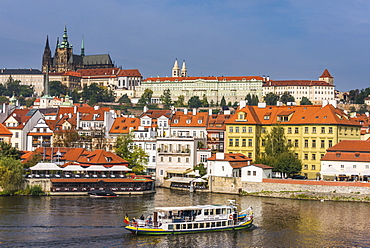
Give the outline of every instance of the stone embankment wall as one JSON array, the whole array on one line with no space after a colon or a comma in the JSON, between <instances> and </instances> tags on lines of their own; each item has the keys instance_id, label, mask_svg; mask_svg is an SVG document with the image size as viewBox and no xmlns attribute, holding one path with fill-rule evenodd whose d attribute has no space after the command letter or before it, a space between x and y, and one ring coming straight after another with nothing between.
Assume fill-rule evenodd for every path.
<instances>
[{"instance_id":1,"label":"stone embankment wall","mask_svg":"<svg viewBox=\"0 0 370 248\"><path fill-rule=\"evenodd\" d=\"M211 192L235 194L239 194L243 191L247 193L266 192L294 192L299 191L323 193L334 193L332 192L343 194L370 194L370 183L358 182L342 182L301 180L283 179L264 179L263 182L241 182L241 178L223 177L218 177L212 176L210 179L210 186L209 188Z\"/></svg>"},{"instance_id":2,"label":"stone embankment wall","mask_svg":"<svg viewBox=\"0 0 370 248\"><path fill-rule=\"evenodd\" d=\"M36 179L32 178L34 179L26 179L26 180L25 184L31 186L40 185L43 191L46 192L50 192L50 191L52 184L50 180L51 179Z\"/></svg>"}]
</instances>

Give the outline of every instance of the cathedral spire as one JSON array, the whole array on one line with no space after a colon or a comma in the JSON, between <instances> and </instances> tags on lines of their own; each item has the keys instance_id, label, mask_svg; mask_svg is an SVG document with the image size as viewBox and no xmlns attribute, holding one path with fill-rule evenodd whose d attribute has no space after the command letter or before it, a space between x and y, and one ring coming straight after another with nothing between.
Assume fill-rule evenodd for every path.
<instances>
[{"instance_id":1,"label":"cathedral spire","mask_svg":"<svg viewBox=\"0 0 370 248\"><path fill-rule=\"evenodd\" d=\"M70 48L71 46L68 41L68 38L66 24L64 28L63 40L61 44L60 43L59 48Z\"/></svg>"},{"instance_id":2,"label":"cathedral spire","mask_svg":"<svg viewBox=\"0 0 370 248\"><path fill-rule=\"evenodd\" d=\"M181 77L187 77L187 72L185 60L184 60L182 64L181 75Z\"/></svg>"},{"instance_id":3,"label":"cathedral spire","mask_svg":"<svg viewBox=\"0 0 370 248\"><path fill-rule=\"evenodd\" d=\"M179 77L180 75L180 69L178 63L177 58L176 58L172 71L172 77Z\"/></svg>"},{"instance_id":4,"label":"cathedral spire","mask_svg":"<svg viewBox=\"0 0 370 248\"><path fill-rule=\"evenodd\" d=\"M42 61L42 71L45 72L49 69L52 62L51 51L50 49L48 36L47 35L46 44L44 50Z\"/></svg>"}]
</instances>

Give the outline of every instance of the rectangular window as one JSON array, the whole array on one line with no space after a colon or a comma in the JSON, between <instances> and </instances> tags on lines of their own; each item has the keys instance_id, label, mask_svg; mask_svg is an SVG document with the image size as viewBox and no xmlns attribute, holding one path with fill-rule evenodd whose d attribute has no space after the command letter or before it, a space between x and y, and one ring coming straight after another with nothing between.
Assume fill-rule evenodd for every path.
<instances>
[{"instance_id":1,"label":"rectangular window","mask_svg":"<svg viewBox=\"0 0 370 248\"><path fill-rule=\"evenodd\" d=\"M235 146L238 147L239 145L239 139L235 139Z\"/></svg>"},{"instance_id":2,"label":"rectangular window","mask_svg":"<svg viewBox=\"0 0 370 248\"><path fill-rule=\"evenodd\" d=\"M242 139L242 147L246 147L246 139Z\"/></svg>"},{"instance_id":3,"label":"rectangular window","mask_svg":"<svg viewBox=\"0 0 370 248\"><path fill-rule=\"evenodd\" d=\"M293 128L289 127L288 127L287 131L288 129L287 133L290 134L292 133L292 129Z\"/></svg>"},{"instance_id":4,"label":"rectangular window","mask_svg":"<svg viewBox=\"0 0 370 248\"><path fill-rule=\"evenodd\" d=\"M325 127L321 127L321 133L324 134L325 134Z\"/></svg>"},{"instance_id":5,"label":"rectangular window","mask_svg":"<svg viewBox=\"0 0 370 248\"><path fill-rule=\"evenodd\" d=\"M316 160L316 154L312 154L312 160Z\"/></svg>"},{"instance_id":6,"label":"rectangular window","mask_svg":"<svg viewBox=\"0 0 370 248\"><path fill-rule=\"evenodd\" d=\"M321 148L325 148L325 140L321 140Z\"/></svg>"},{"instance_id":7,"label":"rectangular window","mask_svg":"<svg viewBox=\"0 0 370 248\"><path fill-rule=\"evenodd\" d=\"M189 158L186 158L186 163L189 163Z\"/></svg>"},{"instance_id":8,"label":"rectangular window","mask_svg":"<svg viewBox=\"0 0 370 248\"><path fill-rule=\"evenodd\" d=\"M229 132L232 133L233 131L233 127L229 127Z\"/></svg>"},{"instance_id":9,"label":"rectangular window","mask_svg":"<svg viewBox=\"0 0 370 248\"><path fill-rule=\"evenodd\" d=\"M160 171L160 175L163 176L163 172L165 171L161 170Z\"/></svg>"},{"instance_id":10,"label":"rectangular window","mask_svg":"<svg viewBox=\"0 0 370 248\"><path fill-rule=\"evenodd\" d=\"M298 134L299 132L299 128L297 127L295 127L295 134Z\"/></svg>"},{"instance_id":11,"label":"rectangular window","mask_svg":"<svg viewBox=\"0 0 370 248\"><path fill-rule=\"evenodd\" d=\"M246 127L242 127L242 132L245 133L246 133Z\"/></svg>"},{"instance_id":12,"label":"rectangular window","mask_svg":"<svg viewBox=\"0 0 370 248\"><path fill-rule=\"evenodd\" d=\"M261 144L262 147L266 146L265 145L265 139L262 139Z\"/></svg>"},{"instance_id":13,"label":"rectangular window","mask_svg":"<svg viewBox=\"0 0 370 248\"><path fill-rule=\"evenodd\" d=\"M312 127L312 133L316 133L316 127Z\"/></svg>"},{"instance_id":14,"label":"rectangular window","mask_svg":"<svg viewBox=\"0 0 370 248\"><path fill-rule=\"evenodd\" d=\"M308 170L308 165L304 165L304 170Z\"/></svg>"},{"instance_id":15,"label":"rectangular window","mask_svg":"<svg viewBox=\"0 0 370 248\"><path fill-rule=\"evenodd\" d=\"M251 147L252 145L252 139L248 139L248 146Z\"/></svg>"},{"instance_id":16,"label":"rectangular window","mask_svg":"<svg viewBox=\"0 0 370 248\"><path fill-rule=\"evenodd\" d=\"M182 162L181 161L181 157L178 157L178 163Z\"/></svg>"},{"instance_id":17,"label":"rectangular window","mask_svg":"<svg viewBox=\"0 0 370 248\"><path fill-rule=\"evenodd\" d=\"M253 176L256 176L256 171L253 171Z\"/></svg>"},{"instance_id":18,"label":"rectangular window","mask_svg":"<svg viewBox=\"0 0 370 248\"><path fill-rule=\"evenodd\" d=\"M248 127L248 132L251 133L253 132L253 128L252 127Z\"/></svg>"},{"instance_id":19,"label":"rectangular window","mask_svg":"<svg viewBox=\"0 0 370 248\"><path fill-rule=\"evenodd\" d=\"M296 139L294 144L294 148L295 146L296 148L299 147L299 143L298 139Z\"/></svg>"},{"instance_id":20,"label":"rectangular window","mask_svg":"<svg viewBox=\"0 0 370 248\"><path fill-rule=\"evenodd\" d=\"M251 171L247 171L247 175L250 176L251 175Z\"/></svg>"},{"instance_id":21,"label":"rectangular window","mask_svg":"<svg viewBox=\"0 0 370 248\"><path fill-rule=\"evenodd\" d=\"M308 154L304 154L304 159L307 160L308 160Z\"/></svg>"},{"instance_id":22,"label":"rectangular window","mask_svg":"<svg viewBox=\"0 0 370 248\"><path fill-rule=\"evenodd\" d=\"M162 157L160 157L160 161L163 162L164 160L164 158Z\"/></svg>"},{"instance_id":23,"label":"rectangular window","mask_svg":"<svg viewBox=\"0 0 370 248\"><path fill-rule=\"evenodd\" d=\"M287 142L290 147L292 143L290 138L289 140L288 138Z\"/></svg>"},{"instance_id":24,"label":"rectangular window","mask_svg":"<svg viewBox=\"0 0 370 248\"><path fill-rule=\"evenodd\" d=\"M248 154L249 159L250 158L252 158L252 153L250 151Z\"/></svg>"},{"instance_id":25,"label":"rectangular window","mask_svg":"<svg viewBox=\"0 0 370 248\"><path fill-rule=\"evenodd\" d=\"M156 162L156 157L154 156L152 156L152 162Z\"/></svg>"},{"instance_id":26,"label":"rectangular window","mask_svg":"<svg viewBox=\"0 0 370 248\"><path fill-rule=\"evenodd\" d=\"M304 143L304 147L307 148L308 148L308 140L305 140Z\"/></svg>"},{"instance_id":27,"label":"rectangular window","mask_svg":"<svg viewBox=\"0 0 370 248\"><path fill-rule=\"evenodd\" d=\"M229 139L229 146L233 146L233 139Z\"/></svg>"},{"instance_id":28,"label":"rectangular window","mask_svg":"<svg viewBox=\"0 0 370 248\"><path fill-rule=\"evenodd\" d=\"M333 144L332 140L328 140L328 146L329 148L333 146Z\"/></svg>"},{"instance_id":29,"label":"rectangular window","mask_svg":"<svg viewBox=\"0 0 370 248\"><path fill-rule=\"evenodd\" d=\"M262 127L261 131L262 133L266 133L266 128L264 127Z\"/></svg>"},{"instance_id":30,"label":"rectangular window","mask_svg":"<svg viewBox=\"0 0 370 248\"><path fill-rule=\"evenodd\" d=\"M19 132L15 132L15 138L19 138Z\"/></svg>"},{"instance_id":31,"label":"rectangular window","mask_svg":"<svg viewBox=\"0 0 370 248\"><path fill-rule=\"evenodd\" d=\"M316 170L316 166L314 165L313 164L311 168L313 169L311 170Z\"/></svg>"},{"instance_id":32,"label":"rectangular window","mask_svg":"<svg viewBox=\"0 0 370 248\"><path fill-rule=\"evenodd\" d=\"M316 148L316 140L312 140L312 148Z\"/></svg>"},{"instance_id":33,"label":"rectangular window","mask_svg":"<svg viewBox=\"0 0 370 248\"><path fill-rule=\"evenodd\" d=\"M309 128L307 127L305 127L304 132L305 133L307 134L309 132Z\"/></svg>"},{"instance_id":34,"label":"rectangular window","mask_svg":"<svg viewBox=\"0 0 370 248\"><path fill-rule=\"evenodd\" d=\"M239 127L235 127L235 132L238 133L239 133Z\"/></svg>"},{"instance_id":35,"label":"rectangular window","mask_svg":"<svg viewBox=\"0 0 370 248\"><path fill-rule=\"evenodd\" d=\"M356 169L356 165L353 165L353 168Z\"/></svg>"},{"instance_id":36,"label":"rectangular window","mask_svg":"<svg viewBox=\"0 0 370 248\"><path fill-rule=\"evenodd\" d=\"M333 133L333 127L329 127L328 133L331 134Z\"/></svg>"},{"instance_id":37,"label":"rectangular window","mask_svg":"<svg viewBox=\"0 0 370 248\"><path fill-rule=\"evenodd\" d=\"M172 162L172 157L169 157L169 162Z\"/></svg>"}]
</instances>

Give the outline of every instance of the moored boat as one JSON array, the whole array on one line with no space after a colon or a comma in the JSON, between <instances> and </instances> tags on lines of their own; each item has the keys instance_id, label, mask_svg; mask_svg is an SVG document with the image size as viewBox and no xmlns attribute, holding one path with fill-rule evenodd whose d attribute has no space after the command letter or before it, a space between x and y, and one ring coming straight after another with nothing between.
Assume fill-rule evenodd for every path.
<instances>
[{"instance_id":1,"label":"moored boat","mask_svg":"<svg viewBox=\"0 0 370 248\"><path fill-rule=\"evenodd\" d=\"M103 190L95 190L88 192L88 195L92 197L117 197L117 194L111 191Z\"/></svg>"},{"instance_id":2,"label":"moored boat","mask_svg":"<svg viewBox=\"0 0 370 248\"><path fill-rule=\"evenodd\" d=\"M149 215L145 218L144 216L137 220L133 219L129 221L127 215L124 222L128 225L124 228L135 234L150 235L184 234L189 233L207 232L216 231L237 230L251 228L253 221L253 216L252 207L239 212L233 200L229 200L231 204L227 205L202 205L182 207L166 207L156 208L153 214Z\"/></svg>"}]
</instances>

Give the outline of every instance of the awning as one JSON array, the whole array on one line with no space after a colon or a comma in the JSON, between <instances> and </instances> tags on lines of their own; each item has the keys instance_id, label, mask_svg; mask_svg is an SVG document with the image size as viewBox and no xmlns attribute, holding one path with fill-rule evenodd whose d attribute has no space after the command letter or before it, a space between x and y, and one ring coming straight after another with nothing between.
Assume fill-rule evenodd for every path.
<instances>
[{"instance_id":1,"label":"awning","mask_svg":"<svg viewBox=\"0 0 370 248\"><path fill-rule=\"evenodd\" d=\"M207 181L201 178L197 178L191 182L199 182L204 183L202 182L207 182Z\"/></svg>"},{"instance_id":2,"label":"awning","mask_svg":"<svg viewBox=\"0 0 370 248\"><path fill-rule=\"evenodd\" d=\"M362 175L370 175L370 169L368 169L360 173Z\"/></svg>"},{"instance_id":3,"label":"awning","mask_svg":"<svg viewBox=\"0 0 370 248\"><path fill-rule=\"evenodd\" d=\"M321 172L322 175L337 175L339 174L339 170L338 172L335 168L331 167L328 167L328 168L322 171Z\"/></svg>"},{"instance_id":4,"label":"awning","mask_svg":"<svg viewBox=\"0 0 370 248\"><path fill-rule=\"evenodd\" d=\"M351 167L349 167L345 169L341 174L345 174L350 176L353 175L359 175L359 172Z\"/></svg>"},{"instance_id":5,"label":"awning","mask_svg":"<svg viewBox=\"0 0 370 248\"><path fill-rule=\"evenodd\" d=\"M106 168L110 171L131 171L133 170L127 167L128 166L119 165L115 165L111 167Z\"/></svg>"},{"instance_id":6,"label":"awning","mask_svg":"<svg viewBox=\"0 0 370 248\"><path fill-rule=\"evenodd\" d=\"M105 167L101 165L93 165L86 167L85 170L88 171L108 171L108 168Z\"/></svg>"},{"instance_id":7,"label":"awning","mask_svg":"<svg viewBox=\"0 0 370 248\"><path fill-rule=\"evenodd\" d=\"M40 170L41 172L41 170L45 171L50 170L48 171L52 170L56 171L61 170L63 169L61 168L54 163L43 163L41 162L32 167L30 167L30 170L34 171L36 170Z\"/></svg>"},{"instance_id":8,"label":"awning","mask_svg":"<svg viewBox=\"0 0 370 248\"><path fill-rule=\"evenodd\" d=\"M189 183L195 179L193 178L177 177L172 177L172 178L165 180L171 182L185 183Z\"/></svg>"},{"instance_id":9,"label":"awning","mask_svg":"<svg viewBox=\"0 0 370 248\"><path fill-rule=\"evenodd\" d=\"M166 171L167 173L178 174L186 174L192 171L193 170L189 168L187 169L171 169Z\"/></svg>"},{"instance_id":10,"label":"awning","mask_svg":"<svg viewBox=\"0 0 370 248\"><path fill-rule=\"evenodd\" d=\"M65 167L64 166L63 171L85 171L87 170L79 165L69 165Z\"/></svg>"}]
</instances>

